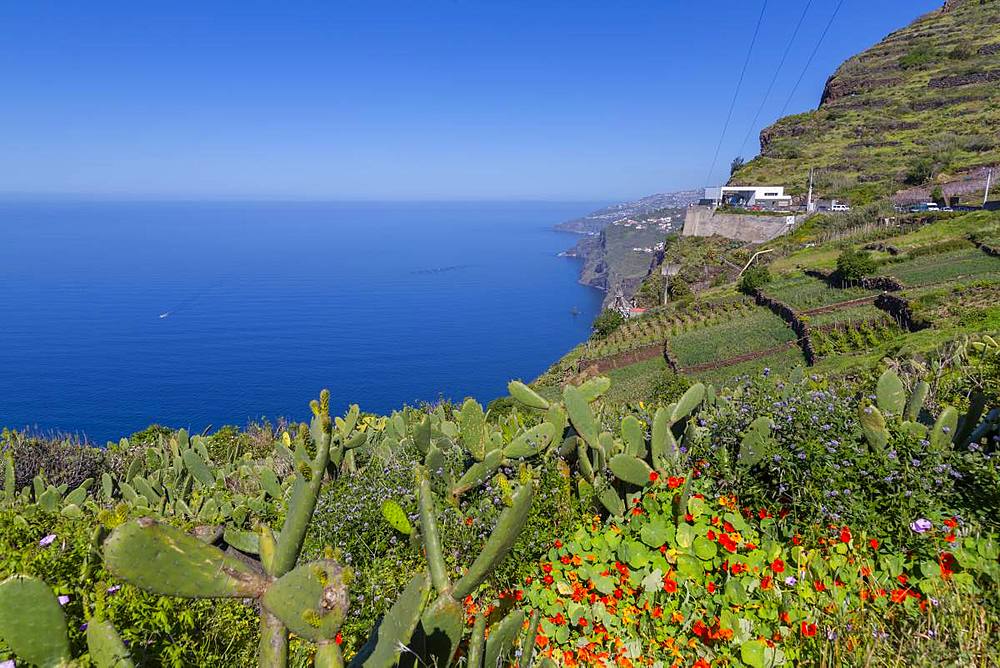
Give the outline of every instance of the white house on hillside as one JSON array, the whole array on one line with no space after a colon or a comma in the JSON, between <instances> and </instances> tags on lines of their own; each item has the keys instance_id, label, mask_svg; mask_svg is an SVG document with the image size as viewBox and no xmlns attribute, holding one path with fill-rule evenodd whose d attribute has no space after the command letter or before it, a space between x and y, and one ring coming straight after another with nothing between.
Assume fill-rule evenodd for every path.
<instances>
[{"instance_id":1,"label":"white house on hillside","mask_svg":"<svg viewBox=\"0 0 1000 668\"><path fill-rule=\"evenodd\" d=\"M778 186L725 186L721 187L706 188L704 198L700 203L704 205L717 206L731 206L741 208L761 207L766 209L787 208L791 206L791 196L784 193L784 187Z\"/></svg>"}]
</instances>

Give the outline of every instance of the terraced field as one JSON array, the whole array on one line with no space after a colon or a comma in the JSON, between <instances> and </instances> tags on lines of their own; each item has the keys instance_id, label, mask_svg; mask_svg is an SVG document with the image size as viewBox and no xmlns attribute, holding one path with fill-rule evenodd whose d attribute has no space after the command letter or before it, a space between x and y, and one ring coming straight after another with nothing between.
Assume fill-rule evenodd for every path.
<instances>
[{"instance_id":1,"label":"terraced field","mask_svg":"<svg viewBox=\"0 0 1000 668\"><path fill-rule=\"evenodd\" d=\"M782 319L763 308L757 308L748 314L713 325L684 332L669 339L670 348L682 367L690 367L723 360L770 349L795 340L796 336L789 326Z\"/></svg>"},{"instance_id":2,"label":"terraced field","mask_svg":"<svg viewBox=\"0 0 1000 668\"><path fill-rule=\"evenodd\" d=\"M595 360L650 346L662 344L667 338L689 330L720 322L741 318L756 308L751 299L739 295L715 302L700 304L695 307L683 308L666 308L652 311L643 316L631 319L611 335L604 339L590 342L582 353L582 359Z\"/></svg>"},{"instance_id":3,"label":"terraced field","mask_svg":"<svg viewBox=\"0 0 1000 668\"><path fill-rule=\"evenodd\" d=\"M836 310L810 316L808 322L812 328L821 328L833 325L842 325L847 326L856 325L866 322L879 322L892 320L889 315L871 304L862 304L862 305Z\"/></svg>"},{"instance_id":4,"label":"terraced field","mask_svg":"<svg viewBox=\"0 0 1000 668\"><path fill-rule=\"evenodd\" d=\"M823 280L802 274L777 280L766 286L762 292L768 296L783 302L795 310L800 312L875 295L879 293L861 288L847 288L843 289L831 287Z\"/></svg>"},{"instance_id":5,"label":"terraced field","mask_svg":"<svg viewBox=\"0 0 1000 668\"><path fill-rule=\"evenodd\" d=\"M720 386L742 376L754 376L763 373L772 373L787 378L794 368L804 368L806 364L805 357L799 348L795 346L754 360L716 369L686 374L699 381Z\"/></svg>"},{"instance_id":6,"label":"terraced field","mask_svg":"<svg viewBox=\"0 0 1000 668\"><path fill-rule=\"evenodd\" d=\"M951 252L919 257L911 260L883 265L879 271L880 275L893 275L908 287L917 287L965 279L985 279L1000 280L1000 258L993 257L976 248L971 248Z\"/></svg>"}]
</instances>

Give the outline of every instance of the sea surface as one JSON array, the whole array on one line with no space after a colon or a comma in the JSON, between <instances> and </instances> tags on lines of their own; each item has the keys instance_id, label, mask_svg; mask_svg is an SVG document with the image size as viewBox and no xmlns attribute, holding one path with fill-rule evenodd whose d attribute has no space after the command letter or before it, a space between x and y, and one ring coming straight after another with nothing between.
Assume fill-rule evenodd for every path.
<instances>
[{"instance_id":1,"label":"sea surface","mask_svg":"<svg viewBox=\"0 0 1000 668\"><path fill-rule=\"evenodd\" d=\"M356 402L365 410L385 413L408 403L474 397L484 403L504 394L510 378L532 379L585 337L602 299L600 293L577 283L579 263L556 255L576 241L573 236L553 231L551 225L589 212L601 203L369 203L0 201L0 426L76 434L100 445L156 423L195 431L265 418L307 419L308 401L326 386L338 411Z\"/></svg>"}]
</instances>

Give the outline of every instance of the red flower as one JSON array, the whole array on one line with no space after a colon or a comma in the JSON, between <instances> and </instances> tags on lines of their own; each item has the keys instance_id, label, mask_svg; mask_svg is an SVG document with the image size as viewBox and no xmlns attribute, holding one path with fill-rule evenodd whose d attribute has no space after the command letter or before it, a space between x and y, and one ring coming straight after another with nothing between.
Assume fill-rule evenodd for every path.
<instances>
[{"instance_id":1,"label":"red flower","mask_svg":"<svg viewBox=\"0 0 1000 668\"><path fill-rule=\"evenodd\" d=\"M577 625L582 627L586 627L588 625L588 621L583 617L580 617L577 622Z\"/></svg>"},{"instance_id":2,"label":"red flower","mask_svg":"<svg viewBox=\"0 0 1000 668\"><path fill-rule=\"evenodd\" d=\"M664 582L663 588L666 592L671 594L676 592L677 588L677 583L673 580L668 578Z\"/></svg>"},{"instance_id":3,"label":"red flower","mask_svg":"<svg viewBox=\"0 0 1000 668\"><path fill-rule=\"evenodd\" d=\"M688 522L692 522L693 520L694 519L692 514L688 513L686 513L685 516L685 521Z\"/></svg>"},{"instance_id":4,"label":"red flower","mask_svg":"<svg viewBox=\"0 0 1000 668\"><path fill-rule=\"evenodd\" d=\"M702 620L697 620L692 627L692 631L696 636L701 637L707 633L708 628Z\"/></svg>"},{"instance_id":5,"label":"red flower","mask_svg":"<svg viewBox=\"0 0 1000 668\"><path fill-rule=\"evenodd\" d=\"M668 481L668 487L671 489L675 489L679 487L684 484L685 479L682 477L669 476Z\"/></svg>"},{"instance_id":6,"label":"red flower","mask_svg":"<svg viewBox=\"0 0 1000 668\"><path fill-rule=\"evenodd\" d=\"M900 574L897 578L898 582L902 585L906 585L908 581L908 577L904 574Z\"/></svg>"},{"instance_id":7,"label":"red flower","mask_svg":"<svg viewBox=\"0 0 1000 668\"><path fill-rule=\"evenodd\" d=\"M636 506L631 509L631 514L634 516L638 516L642 515L643 511L641 507L637 506Z\"/></svg>"},{"instance_id":8,"label":"red flower","mask_svg":"<svg viewBox=\"0 0 1000 668\"><path fill-rule=\"evenodd\" d=\"M798 534L794 534L792 538L792 543L797 546L801 544L802 540L800 536Z\"/></svg>"},{"instance_id":9,"label":"red flower","mask_svg":"<svg viewBox=\"0 0 1000 668\"><path fill-rule=\"evenodd\" d=\"M554 545L557 549L562 547L563 545L562 541L558 539L557 538L554 542Z\"/></svg>"},{"instance_id":10,"label":"red flower","mask_svg":"<svg viewBox=\"0 0 1000 668\"><path fill-rule=\"evenodd\" d=\"M785 564L780 558L776 558L771 564L771 569L776 573L782 573L785 569Z\"/></svg>"},{"instance_id":11,"label":"red flower","mask_svg":"<svg viewBox=\"0 0 1000 668\"><path fill-rule=\"evenodd\" d=\"M714 594L716 590L716 586L715 583L710 581L706 584L706 588L709 594Z\"/></svg>"},{"instance_id":12,"label":"red flower","mask_svg":"<svg viewBox=\"0 0 1000 668\"><path fill-rule=\"evenodd\" d=\"M524 594L523 590L516 590L514 593L514 599L517 601L522 601L524 598Z\"/></svg>"},{"instance_id":13,"label":"red flower","mask_svg":"<svg viewBox=\"0 0 1000 668\"><path fill-rule=\"evenodd\" d=\"M948 518L950 519L945 519L943 522L947 527L952 528L956 528L957 526L957 521L953 518Z\"/></svg>"},{"instance_id":14,"label":"red flower","mask_svg":"<svg viewBox=\"0 0 1000 668\"><path fill-rule=\"evenodd\" d=\"M569 555L565 555L560 558L560 560L563 564L567 565L571 563L572 559Z\"/></svg>"},{"instance_id":15,"label":"red flower","mask_svg":"<svg viewBox=\"0 0 1000 668\"><path fill-rule=\"evenodd\" d=\"M802 621L800 626L801 634L807 637L812 637L816 635L817 630L817 626L813 623L809 623Z\"/></svg>"},{"instance_id":16,"label":"red flower","mask_svg":"<svg viewBox=\"0 0 1000 668\"><path fill-rule=\"evenodd\" d=\"M338 631L338 632L335 636L334 640L337 645L341 645L343 641L342 634L342 633Z\"/></svg>"},{"instance_id":17,"label":"red flower","mask_svg":"<svg viewBox=\"0 0 1000 668\"><path fill-rule=\"evenodd\" d=\"M706 536L708 540L713 541L715 541L717 537L716 533L713 530L709 529Z\"/></svg>"},{"instance_id":18,"label":"red flower","mask_svg":"<svg viewBox=\"0 0 1000 668\"><path fill-rule=\"evenodd\" d=\"M651 471L653 472L650 472L649 477L650 482L655 483L659 478L659 473L655 471Z\"/></svg>"},{"instance_id":19,"label":"red flower","mask_svg":"<svg viewBox=\"0 0 1000 668\"><path fill-rule=\"evenodd\" d=\"M662 617L663 613L663 611L661 607L658 606L653 608L651 614L653 618L658 619Z\"/></svg>"},{"instance_id":20,"label":"red flower","mask_svg":"<svg viewBox=\"0 0 1000 668\"><path fill-rule=\"evenodd\" d=\"M542 579L543 583L546 585L550 585L554 582L553 576L549 575L545 575Z\"/></svg>"},{"instance_id":21,"label":"red flower","mask_svg":"<svg viewBox=\"0 0 1000 668\"><path fill-rule=\"evenodd\" d=\"M737 551L737 543L727 534L725 533L720 535L719 539L719 543L729 552L734 553Z\"/></svg>"},{"instance_id":22,"label":"red flower","mask_svg":"<svg viewBox=\"0 0 1000 668\"><path fill-rule=\"evenodd\" d=\"M779 616L782 622L786 624L790 624L790 616L788 612L786 611L782 611Z\"/></svg>"},{"instance_id":23,"label":"red flower","mask_svg":"<svg viewBox=\"0 0 1000 668\"><path fill-rule=\"evenodd\" d=\"M826 586L820 581L814 581L814 587L817 592L822 592L826 590Z\"/></svg>"},{"instance_id":24,"label":"red flower","mask_svg":"<svg viewBox=\"0 0 1000 668\"><path fill-rule=\"evenodd\" d=\"M849 528L845 527L840 530L840 541L843 543L850 543L852 539L852 536Z\"/></svg>"},{"instance_id":25,"label":"red flower","mask_svg":"<svg viewBox=\"0 0 1000 668\"><path fill-rule=\"evenodd\" d=\"M773 580L771 576L764 576L761 580L761 589L766 590L770 588Z\"/></svg>"},{"instance_id":26,"label":"red flower","mask_svg":"<svg viewBox=\"0 0 1000 668\"><path fill-rule=\"evenodd\" d=\"M880 544L878 540L873 538L869 542L870 545L873 550L877 550L878 549Z\"/></svg>"},{"instance_id":27,"label":"red flower","mask_svg":"<svg viewBox=\"0 0 1000 668\"><path fill-rule=\"evenodd\" d=\"M545 573L551 573L553 569L553 567L551 563L547 563L542 565L542 571Z\"/></svg>"},{"instance_id":28,"label":"red flower","mask_svg":"<svg viewBox=\"0 0 1000 668\"><path fill-rule=\"evenodd\" d=\"M950 533L944 537L945 541L951 543L955 542L956 538L956 536L954 533Z\"/></svg>"},{"instance_id":29,"label":"red flower","mask_svg":"<svg viewBox=\"0 0 1000 668\"><path fill-rule=\"evenodd\" d=\"M940 574L943 579L949 579L954 572L955 560L954 556L948 552L944 552L940 555L939 562Z\"/></svg>"},{"instance_id":30,"label":"red flower","mask_svg":"<svg viewBox=\"0 0 1000 668\"><path fill-rule=\"evenodd\" d=\"M907 591L902 589L897 589L892 592L890 599L894 603L900 604L904 602L907 597Z\"/></svg>"},{"instance_id":31,"label":"red flower","mask_svg":"<svg viewBox=\"0 0 1000 668\"><path fill-rule=\"evenodd\" d=\"M695 668L711 668L710 664L703 658L699 658L692 667Z\"/></svg>"}]
</instances>

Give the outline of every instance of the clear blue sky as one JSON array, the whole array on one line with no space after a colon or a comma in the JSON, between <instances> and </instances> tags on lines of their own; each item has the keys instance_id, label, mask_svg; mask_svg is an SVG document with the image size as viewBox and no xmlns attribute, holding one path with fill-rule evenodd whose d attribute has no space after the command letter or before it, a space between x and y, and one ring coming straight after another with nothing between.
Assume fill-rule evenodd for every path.
<instances>
[{"instance_id":1,"label":"clear blue sky","mask_svg":"<svg viewBox=\"0 0 1000 668\"><path fill-rule=\"evenodd\" d=\"M616 199L704 184L763 0L584 0L549 2L542 0L366 0L195 2L27 0L0 3L0 193L68 193L130 196L391 199ZM925 12L940 7L942 0L847 0L789 107L789 114L816 106L826 78L839 63ZM713 179L721 181L740 146L806 0L769 0L763 26ZM816 0L744 153L748 158L757 152L756 132L777 117L838 0Z\"/></svg>"}]
</instances>

